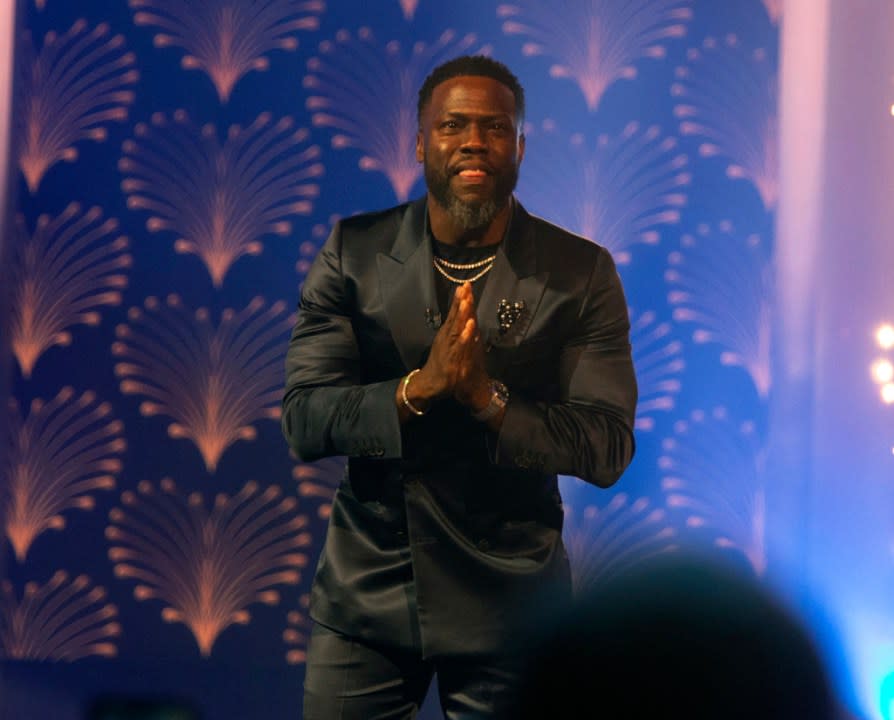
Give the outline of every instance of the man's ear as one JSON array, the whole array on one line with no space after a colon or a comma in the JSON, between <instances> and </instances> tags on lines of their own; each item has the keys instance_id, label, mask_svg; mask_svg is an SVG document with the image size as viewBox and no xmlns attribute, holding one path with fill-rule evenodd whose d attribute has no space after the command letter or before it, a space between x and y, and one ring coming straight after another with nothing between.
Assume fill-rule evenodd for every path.
<instances>
[{"instance_id":1,"label":"man's ear","mask_svg":"<svg viewBox=\"0 0 894 720\"><path fill-rule=\"evenodd\" d=\"M524 133L520 133L518 140L518 159L517 164L521 164L524 156L526 143L525 142L525 137Z\"/></svg>"},{"instance_id":2,"label":"man's ear","mask_svg":"<svg viewBox=\"0 0 894 720\"><path fill-rule=\"evenodd\" d=\"M422 129L421 128L417 131L416 140L416 162L422 163L424 159L424 146Z\"/></svg>"}]
</instances>

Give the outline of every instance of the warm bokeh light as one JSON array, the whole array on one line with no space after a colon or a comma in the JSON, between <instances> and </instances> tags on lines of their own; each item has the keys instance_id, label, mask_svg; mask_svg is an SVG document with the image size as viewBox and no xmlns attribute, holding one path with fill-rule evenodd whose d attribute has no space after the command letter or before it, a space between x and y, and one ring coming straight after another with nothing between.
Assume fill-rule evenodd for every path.
<instances>
[{"instance_id":1,"label":"warm bokeh light","mask_svg":"<svg viewBox=\"0 0 894 720\"><path fill-rule=\"evenodd\" d=\"M887 404L894 404L894 383L889 383L882 386L881 391L881 396L883 401Z\"/></svg>"},{"instance_id":2,"label":"warm bokeh light","mask_svg":"<svg viewBox=\"0 0 894 720\"><path fill-rule=\"evenodd\" d=\"M876 332L876 338L880 347L886 350L894 348L894 325L887 323L880 326Z\"/></svg>"},{"instance_id":3,"label":"warm bokeh light","mask_svg":"<svg viewBox=\"0 0 894 720\"><path fill-rule=\"evenodd\" d=\"M884 359L880 359L872 364L871 373L873 378L878 384L890 383L894 378L894 365L891 361Z\"/></svg>"}]
</instances>

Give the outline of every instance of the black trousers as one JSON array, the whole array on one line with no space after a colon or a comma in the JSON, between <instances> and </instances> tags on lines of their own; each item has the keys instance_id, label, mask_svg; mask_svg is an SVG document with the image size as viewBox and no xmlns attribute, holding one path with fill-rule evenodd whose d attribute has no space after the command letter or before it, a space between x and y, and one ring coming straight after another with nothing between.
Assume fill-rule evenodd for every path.
<instances>
[{"instance_id":1,"label":"black trousers","mask_svg":"<svg viewBox=\"0 0 894 720\"><path fill-rule=\"evenodd\" d=\"M520 674L517 660L510 658L489 658L458 656L422 660L419 650L378 646L346 636L315 623L308 646L304 692L304 720L401 720L414 718L425 698L433 677L437 675L440 704L448 720L477 720L481 718L505 718L515 701Z\"/></svg>"}]
</instances>

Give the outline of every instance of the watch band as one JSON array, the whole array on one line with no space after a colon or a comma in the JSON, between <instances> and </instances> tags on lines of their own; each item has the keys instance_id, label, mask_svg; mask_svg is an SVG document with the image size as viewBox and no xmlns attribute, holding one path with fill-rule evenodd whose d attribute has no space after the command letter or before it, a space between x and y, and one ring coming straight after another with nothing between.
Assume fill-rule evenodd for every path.
<instances>
[{"instance_id":1,"label":"watch band","mask_svg":"<svg viewBox=\"0 0 894 720\"><path fill-rule=\"evenodd\" d=\"M473 418L478 421L484 422L492 418L506 406L509 398L509 391L505 384L496 380L491 380L491 396L488 405L481 410L473 414Z\"/></svg>"}]
</instances>

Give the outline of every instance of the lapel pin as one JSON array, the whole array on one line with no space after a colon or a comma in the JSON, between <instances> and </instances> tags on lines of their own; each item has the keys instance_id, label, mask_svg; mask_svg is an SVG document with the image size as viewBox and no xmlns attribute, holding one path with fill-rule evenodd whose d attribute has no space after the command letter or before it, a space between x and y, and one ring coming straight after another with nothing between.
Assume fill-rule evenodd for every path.
<instances>
[{"instance_id":1,"label":"lapel pin","mask_svg":"<svg viewBox=\"0 0 894 720\"><path fill-rule=\"evenodd\" d=\"M510 302L510 301L504 298L499 301L497 310L498 330L500 335L504 335L511 327L516 320L520 317L526 306L524 300Z\"/></svg>"}]
</instances>

